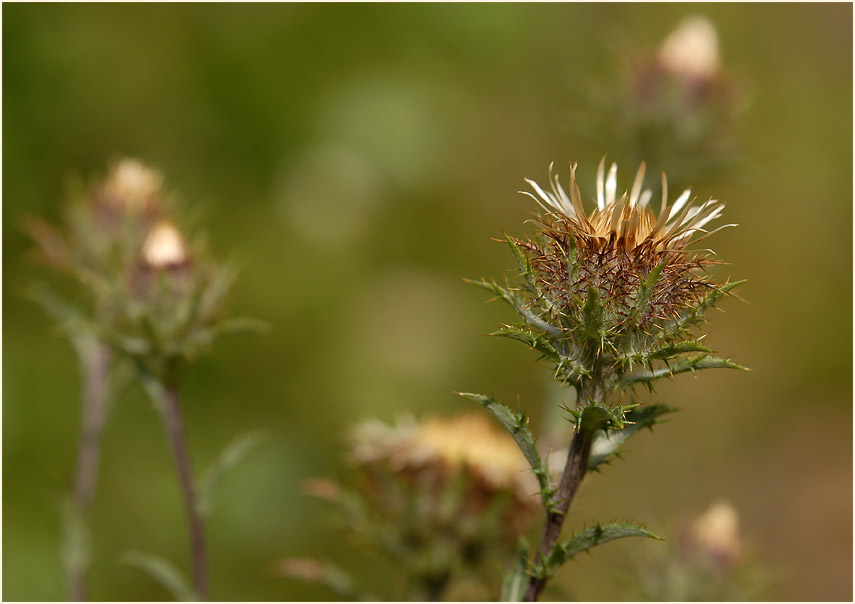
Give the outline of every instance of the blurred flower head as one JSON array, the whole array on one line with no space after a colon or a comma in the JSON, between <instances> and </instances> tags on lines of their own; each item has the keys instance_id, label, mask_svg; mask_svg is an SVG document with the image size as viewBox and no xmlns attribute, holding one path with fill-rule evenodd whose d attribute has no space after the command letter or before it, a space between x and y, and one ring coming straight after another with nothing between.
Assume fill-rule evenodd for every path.
<instances>
[{"instance_id":1,"label":"blurred flower head","mask_svg":"<svg viewBox=\"0 0 855 604\"><path fill-rule=\"evenodd\" d=\"M189 261L189 255L183 237L178 229L171 221L161 220L152 229L143 243L141 254L142 261L146 267L157 270L173 268L181 266Z\"/></svg>"},{"instance_id":2,"label":"blurred flower head","mask_svg":"<svg viewBox=\"0 0 855 604\"><path fill-rule=\"evenodd\" d=\"M351 459L355 466L357 488L352 492L323 481L314 481L306 487L312 494L339 504L352 515L348 524L368 541L386 553L420 589L427 584L444 584L453 576L484 586L488 585L487 577L497 565L505 565L513 558L520 537L529 527L539 507L538 486L524 458L511 437L494 426L489 418L475 413L443 418L403 419L392 425L375 420L362 422L353 429L351 436Z\"/></svg>"},{"instance_id":3,"label":"blurred flower head","mask_svg":"<svg viewBox=\"0 0 855 604\"><path fill-rule=\"evenodd\" d=\"M113 166L101 189L99 197L101 202L128 210L142 210L155 203L162 192L163 178L159 172L135 159L126 158L119 161Z\"/></svg>"},{"instance_id":4,"label":"blurred flower head","mask_svg":"<svg viewBox=\"0 0 855 604\"><path fill-rule=\"evenodd\" d=\"M360 463L386 462L397 471L430 473L446 477L462 472L469 474L474 481L487 491L506 491L512 493L521 505L536 505L537 482L530 473L528 464L513 440L504 432L498 430L487 417L474 412L447 418L428 418L420 422L409 419L392 426L376 421L363 422L353 432L353 458Z\"/></svg>"},{"instance_id":5,"label":"blurred flower head","mask_svg":"<svg viewBox=\"0 0 855 604\"><path fill-rule=\"evenodd\" d=\"M686 541L690 548L721 567L730 567L738 561L742 553L742 544L740 535L738 514L733 506L725 502L719 502L712 505L700 516L694 521L689 529Z\"/></svg>"},{"instance_id":6,"label":"blurred flower head","mask_svg":"<svg viewBox=\"0 0 855 604\"><path fill-rule=\"evenodd\" d=\"M710 20L702 16L686 17L663 41L657 55L659 64L667 71L689 80L700 81L709 81L716 77L720 67L718 36L715 26Z\"/></svg>"}]
</instances>

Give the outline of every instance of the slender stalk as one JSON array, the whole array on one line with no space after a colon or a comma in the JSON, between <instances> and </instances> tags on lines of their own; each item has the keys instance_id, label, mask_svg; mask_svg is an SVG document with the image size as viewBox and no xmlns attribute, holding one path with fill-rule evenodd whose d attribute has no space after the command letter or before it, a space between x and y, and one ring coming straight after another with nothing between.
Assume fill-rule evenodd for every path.
<instances>
[{"instance_id":1,"label":"slender stalk","mask_svg":"<svg viewBox=\"0 0 855 604\"><path fill-rule=\"evenodd\" d=\"M547 510L546 520L537 556L538 564L550 554L560 536L567 513L587 470L589 456L595 432L584 428L580 422L574 431L570 444L568 456L555 496L556 503L552 510ZM592 402L602 402L604 395L601 376L595 371L593 380L584 388L580 387L578 400L582 400L584 391ZM546 577L539 577L532 575L523 598L524 602L533 602L537 601L548 580Z\"/></svg>"},{"instance_id":2,"label":"slender stalk","mask_svg":"<svg viewBox=\"0 0 855 604\"><path fill-rule=\"evenodd\" d=\"M93 500L97 478L100 454L100 443L107 412L109 391L111 352L108 346L102 342L96 340L90 348L81 353L81 363L83 376L81 429L74 486L74 505L81 517L87 513ZM87 597L86 575L88 568L88 560L82 563L69 565L67 572L70 596L73 601L85 601Z\"/></svg>"},{"instance_id":3,"label":"slender stalk","mask_svg":"<svg viewBox=\"0 0 855 604\"><path fill-rule=\"evenodd\" d=\"M545 525L539 548L538 561L544 559L552 550L560 535L565 519L568 510L585 474L593 438L593 434L577 428L572 439L567 461L556 493L557 503L553 511L548 511ZM537 601L548 579L531 576L523 601L530 602Z\"/></svg>"},{"instance_id":4,"label":"slender stalk","mask_svg":"<svg viewBox=\"0 0 855 604\"><path fill-rule=\"evenodd\" d=\"M174 455L177 469L188 516L191 550L193 565L194 584L199 598L204 601L208 601L208 580L206 562L204 528L198 505L185 439L178 392L175 387L169 387L164 390L164 415L167 431Z\"/></svg>"}]
</instances>

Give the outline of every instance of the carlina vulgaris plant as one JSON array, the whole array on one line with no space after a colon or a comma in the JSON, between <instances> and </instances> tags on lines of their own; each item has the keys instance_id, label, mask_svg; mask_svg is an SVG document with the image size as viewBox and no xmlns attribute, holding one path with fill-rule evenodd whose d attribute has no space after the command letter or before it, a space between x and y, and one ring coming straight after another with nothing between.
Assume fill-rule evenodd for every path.
<instances>
[{"instance_id":1,"label":"carlina vulgaris plant","mask_svg":"<svg viewBox=\"0 0 855 604\"><path fill-rule=\"evenodd\" d=\"M535 240L504 237L518 263L521 279L515 286L488 280L474 281L509 304L521 319L516 325L506 325L493 334L525 342L553 366L553 378L575 391L575 405L565 407L573 431L561 479L555 485L545 462L540 456L526 417L490 397L477 394L462 394L484 405L509 431L527 458L538 481L546 518L538 549L532 558L522 551L517 566L508 574L502 599L536 601L552 575L568 559L599 544L627 536L655 537L647 528L629 523L596 524L563 541L558 541L571 504L586 473L613 459L623 441L673 409L662 404L636 404L635 386L647 386L652 393L655 380L709 368L741 368L736 363L712 355L699 332L706 312L742 282L716 282L705 269L715 263L711 251L693 251L689 246L729 224L709 232L704 228L722 214L723 204L712 199L697 205L687 189L669 206L666 177L662 174L662 201L658 215L650 209L651 190L642 190L646 165L640 165L631 189L618 197L617 166L613 163L606 175L604 158L597 169L596 207L587 215L576 179L576 164L571 165L568 194L550 169L550 184L546 191L530 179L531 195L543 211L535 221L539 227Z\"/></svg>"},{"instance_id":2,"label":"carlina vulgaris plant","mask_svg":"<svg viewBox=\"0 0 855 604\"><path fill-rule=\"evenodd\" d=\"M224 319L220 317L221 304L233 281L235 272L232 266L220 266L208 260L202 248L193 251L176 225L166 218L154 224L143 243L136 262L129 274L122 307L124 311L118 318L111 343L134 362L142 385L161 414L175 462L188 520L193 573L193 587L180 590L187 597L204 600L209 599L209 580L207 568L204 517L209 505L210 492L218 474L261 439L256 435L247 435L226 448L218 461L199 483L194 480L182 416L180 386L188 366L201 351L222 335L233 332L263 329L258 322L247 319ZM133 553L127 560L150 571L165 583L154 559Z\"/></svg>"},{"instance_id":3,"label":"carlina vulgaris plant","mask_svg":"<svg viewBox=\"0 0 855 604\"><path fill-rule=\"evenodd\" d=\"M258 321L221 318L221 305L237 274L233 266L212 263L201 246L191 246L163 208L162 176L133 159L117 163L111 175L86 201L69 205L66 236L36 220L28 226L44 257L69 273L83 290L83 306L74 305L46 288L37 288L36 297L75 338L92 338L105 353L132 370L127 373L138 380L162 416L175 461L189 522L194 587L190 589L179 572L167 561L134 551L124 557L125 561L151 573L181 599L208 599L208 588L203 517L209 505L210 494L220 473L261 439L254 434L230 444L198 484L193 479L180 408L179 387L187 365L217 338L229 332L260 329ZM97 461L97 442L103 422L102 414L94 417L96 405L84 403L84 428L77 481L89 486L82 491L91 493ZM66 555L73 599L85 599L83 578L89 561L84 527L78 518L67 531L73 544ZM110 382L105 369L100 379Z\"/></svg>"},{"instance_id":4,"label":"carlina vulgaris plant","mask_svg":"<svg viewBox=\"0 0 855 604\"><path fill-rule=\"evenodd\" d=\"M150 225L165 210L161 174L134 159L123 159L112 166L107 177L88 191L73 196L65 206L65 229L56 229L40 219L30 218L25 223L25 229L37 245L36 252L38 259L83 288L84 294L71 301L46 285L34 285L29 293L57 323L69 338L78 356L81 370L81 426L72 498L64 513L64 546L63 559L70 598L78 602L87 598L87 574L90 557L88 516L96 491L101 438L111 406L129 379L128 367L117 359L103 333L102 326L112 322L116 312L107 292L122 278L123 269L135 255Z\"/></svg>"}]
</instances>

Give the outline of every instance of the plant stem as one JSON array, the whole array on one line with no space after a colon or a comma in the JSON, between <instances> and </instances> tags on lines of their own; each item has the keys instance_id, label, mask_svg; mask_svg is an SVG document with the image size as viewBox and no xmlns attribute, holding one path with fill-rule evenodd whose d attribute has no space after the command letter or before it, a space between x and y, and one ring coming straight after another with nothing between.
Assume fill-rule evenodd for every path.
<instances>
[{"instance_id":1,"label":"plant stem","mask_svg":"<svg viewBox=\"0 0 855 604\"><path fill-rule=\"evenodd\" d=\"M83 377L81 430L74 487L74 505L82 518L88 511L93 499L97 478L100 454L100 442L108 406L111 354L109 347L103 342L95 340L90 347L84 347L80 354ZM84 559L81 563L69 565L67 570L70 596L73 601L85 601L87 597L86 575L89 561Z\"/></svg>"},{"instance_id":2,"label":"plant stem","mask_svg":"<svg viewBox=\"0 0 855 604\"><path fill-rule=\"evenodd\" d=\"M588 459L594 434L577 427L572 438L566 464L556 492L556 504L553 510L547 511L547 517L539 547L538 562L544 560L552 550L560 535L565 520L566 514L587 470ZM531 576L523 601L530 602L537 601L547 581L546 577Z\"/></svg>"},{"instance_id":3,"label":"plant stem","mask_svg":"<svg viewBox=\"0 0 855 604\"><path fill-rule=\"evenodd\" d=\"M204 529L199 509L187 451L180 406L180 400L177 390L174 386L164 389L164 416L168 434L174 455L180 483L187 510L190 534L190 541L193 564L194 584L199 598L203 601L208 601L208 580L206 564Z\"/></svg>"}]
</instances>

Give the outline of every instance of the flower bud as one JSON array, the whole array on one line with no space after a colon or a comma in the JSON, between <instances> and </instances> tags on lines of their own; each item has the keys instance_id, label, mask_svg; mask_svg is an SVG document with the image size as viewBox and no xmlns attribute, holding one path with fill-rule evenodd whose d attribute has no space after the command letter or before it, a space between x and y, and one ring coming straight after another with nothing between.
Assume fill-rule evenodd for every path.
<instances>
[{"instance_id":1,"label":"flower bud","mask_svg":"<svg viewBox=\"0 0 855 604\"><path fill-rule=\"evenodd\" d=\"M155 170L134 159L123 159L114 166L107 180L103 186L102 193L104 202L119 209L138 211L149 208L156 200L161 191L163 176Z\"/></svg>"},{"instance_id":2,"label":"flower bud","mask_svg":"<svg viewBox=\"0 0 855 604\"><path fill-rule=\"evenodd\" d=\"M729 503L719 502L709 507L707 511L694 521L690 529L689 537L694 548L712 560L724 566L730 566L736 562L741 555L742 547L739 532L739 520L737 512Z\"/></svg>"},{"instance_id":3,"label":"flower bud","mask_svg":"<svg viewBox=\"0 0 855 604\"><path fill-rule=\"evenodd\" d=\"M182 235L175 225L168 221L164 220L157 223L152 229L145 240L142 250L142 261L145 267L157 270L175 268L185 265L190 259Z\"/></svg>"},{"instance_id":4,"label":"flower bud","mask_svg":"<svg viewBox=\"0 0 855 604\"><path fill-rule=\"evenodd\" d=\"M658 51L658 62L665 71L693 82L707 82L713 80L718 73L720 66L718 38L714 25L706 18L699 16L685 18L663 41Z\"/></svg>"}]
</instances>

